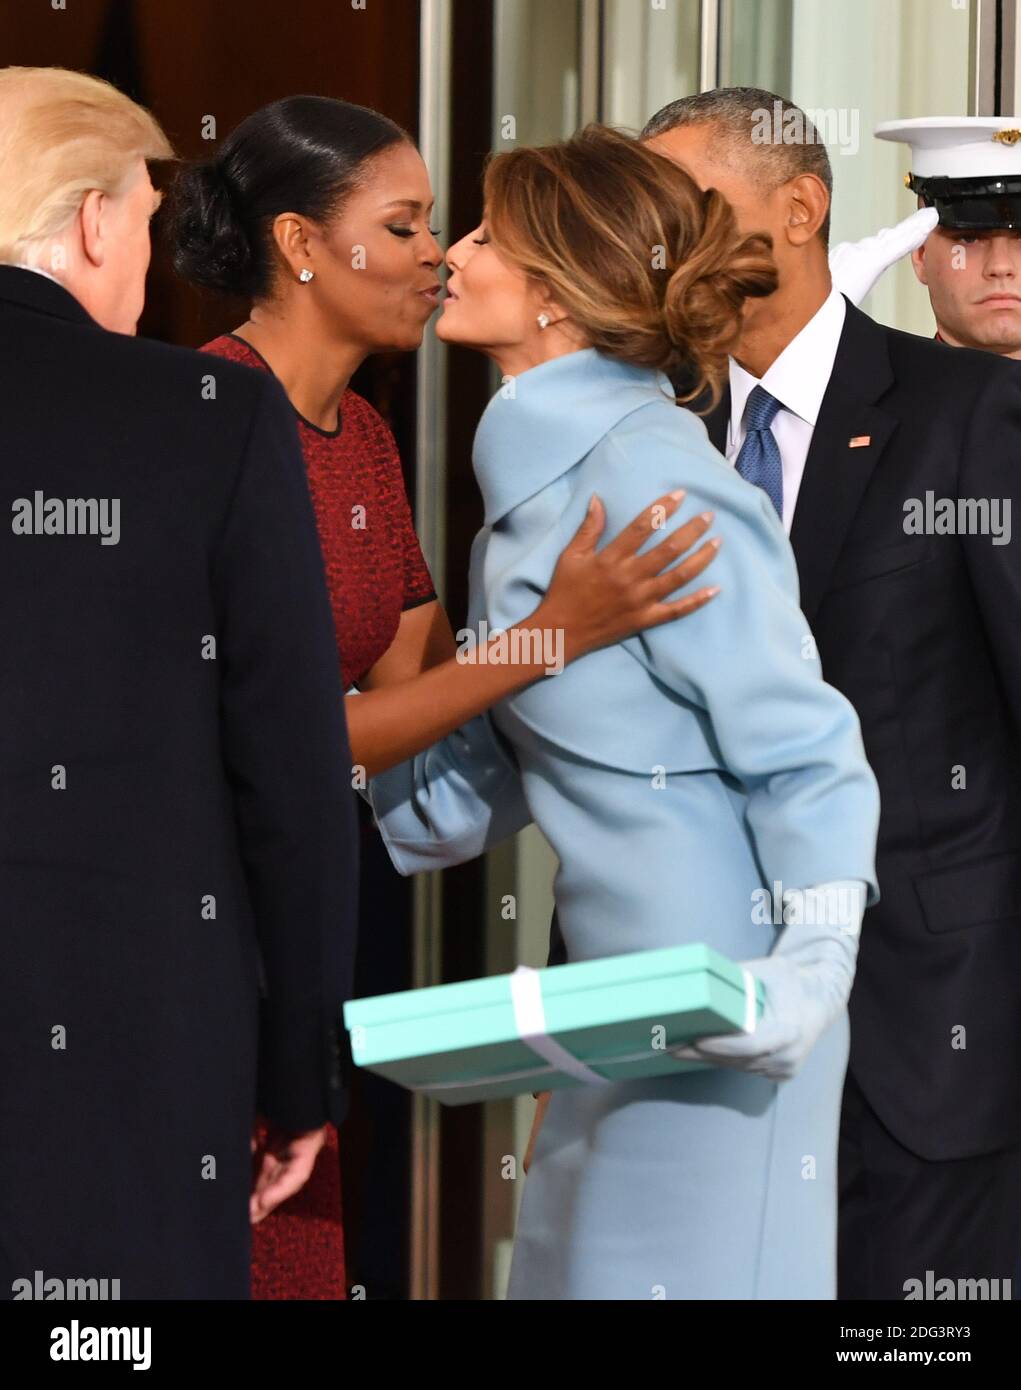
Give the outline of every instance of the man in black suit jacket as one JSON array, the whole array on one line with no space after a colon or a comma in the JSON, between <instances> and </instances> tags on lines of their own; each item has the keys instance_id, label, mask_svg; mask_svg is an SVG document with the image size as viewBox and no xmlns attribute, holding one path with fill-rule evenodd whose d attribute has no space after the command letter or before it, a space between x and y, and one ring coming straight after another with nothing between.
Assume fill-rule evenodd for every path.
<instances>
[{"instance_id":1,"label":"man in black suit jacket","mask_svg":"<svg viewBox=\"0 0 1021 1390\"><path fill-rule=\"evenodd\" d=\"M142 303L153 192L142 156L161 152L155 128L86 87L69 94L44 77L28 94L12 94L0 81L0 113L7 128L13 103L77 101L74 136L89 118L123 160L124 180L103 188L108 169L77 171L93 185L64 229L20 253L35 269L0 265L0 468L7 520L0 539L0 899L0 1297L66 1296L68 1280L118 1280L120 1298L247 1298L253 1127L257 1104L272 1125L283 1168L267 1206L301 1185L322 1142L322 1128L345 1112L340 1011L351 981L356 913L357 836L339 664L317 536L290 404L271 376L131 336ZM0 157L0 204L14 185Z\"/></svg>"},{"instance_id":2,"label":"man in black suit jacket","mask_svg":"<svg viewBox=\"0 0 1021 1390\"><path fill-rule=\"evenodd\" d=\"M785 483L797 489L790 534L800 574L802 605L814 633L826 678L854 703L883 800L877 862L882 900L865 918L851 1003L851 1053L841 1123L839 1283L840 1298L924 1297L927 1270L937 1279L1009 1279L1015 1277L1021 1241L1021 569L1010 535L1011 502L1021 495L1021 379L1014 364L884 328L847 303L816 419L786 418L778 429ZM771 232L781 283L773 297L749 303L732 381L762 378L832 304L826 254L830 172L823 145L767 146L748 139L754 113L782 100L770 93L739 90L681 100L654 117L644 133L652 147L685 165L701 185L718 187L733 204L743 230ZM742 429L727 394L705 420L711 440L734 462ZM549 963L566 958L556 932Z\"/></svg>"}]
</instances>

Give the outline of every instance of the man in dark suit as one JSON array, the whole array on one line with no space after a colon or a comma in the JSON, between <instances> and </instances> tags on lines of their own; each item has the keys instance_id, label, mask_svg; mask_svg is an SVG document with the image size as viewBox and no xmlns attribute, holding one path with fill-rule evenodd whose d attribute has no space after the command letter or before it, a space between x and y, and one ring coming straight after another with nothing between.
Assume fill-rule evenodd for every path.
<instances>
[{"instance_id":1,"label":"man in dark suit","mask_svg":"<svg viewBox=\"0 0 1021 1390\"><path fill-rule=\"evenodd\" d=\"M749 302L727 394L705 420L711 440L753 482L772 481L762 459L778 460L775 503L788 528L800 573L803 610L811 624L826 678L854 702L883 802L877 861L882 901L866 917L850 1006L852 1041L841 1123L839 1297L896 1299L923 1295L927 1278L1013 1279L1021 1247L1021 564L1010 537L1011 504L1021 493L1021 380L1014 364L883 328L834 293L826 257L831 175L825 150L802 115L808 139L790 145L762 144L749 137L761 112L798 110L772 93L734 88L678 101L652 118L642 138L729 198L743 230L771 233L781 284L771 298ZM554 932L550 964L564 960L563 943Z\"/></svg>"},{"instance_id":2,"label":"man in dark suit","mask_svg":"<svg viewBox=\"0 0 1021 1390\"><path fill-rule=\"evenodd\" d=\"M0 900L0 1297L69 1296L68 1281L118 1280L120 1298L246 1298L250 1219L301 1186L323 1141L323 1127L344 1115L340 1008L349 991L355 934L357 837L340 672L318 541L291 409L273 377L131 336L143 301L154 195L144 159L169 153L153 119L112 89L79 74L0 72L0 115L6 134L0 173L0 474L8 520L0 539ZM276 1162L254 1198L250 1143L257 1106L271 1123ZM41 175L35 142L48 141Z\"/></svg>"}]
</instances>

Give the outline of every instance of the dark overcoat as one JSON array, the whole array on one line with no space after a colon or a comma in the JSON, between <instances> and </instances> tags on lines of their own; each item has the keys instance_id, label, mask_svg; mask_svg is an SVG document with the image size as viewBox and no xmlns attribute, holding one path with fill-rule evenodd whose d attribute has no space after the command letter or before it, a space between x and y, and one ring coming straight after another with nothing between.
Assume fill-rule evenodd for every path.
<instances>
[{"instance_id":1,"label":"dark overcoat","mask_svg":"<svg viewBox=\"0 0 1021 1390\"><path fill-rule=\"evenodd\" d=\"M12 1297L18 1279L119 1279L122 1299L248 1296L250 1137L257 1104L277 1125L305 1130L342 1117L346 1098L339 1009L350 988L356 914L356 827L339 663L321 558L291 407L273 377L192 352L103 330L60 284L28 270L0 266L0 1033L0 1297Z\"/></svg>"}]
</instances>

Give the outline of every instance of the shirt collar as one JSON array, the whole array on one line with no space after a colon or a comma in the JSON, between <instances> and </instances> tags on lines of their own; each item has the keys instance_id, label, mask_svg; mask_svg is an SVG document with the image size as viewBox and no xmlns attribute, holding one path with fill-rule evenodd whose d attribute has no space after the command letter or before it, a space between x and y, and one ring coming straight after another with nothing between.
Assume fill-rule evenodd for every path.
<instances>
[{"instance_id":1,"label":"shirt collar","mask_svg":"<svg viewBox=\"0 0 1021 1390\"><path fill-rule=\"evenodd\" d=\"M652 401L675 398L668 378L661 372L620 362L590 347L558 357L509 379L489 402L480 420L473 449L473 465L485 506L484 522L488 527L576 465L620 419Z\"/></svg>"},{"instance_id":2,"label":"shirt collar","mask_svg":"<svg viewBox=\"0 0 1021 1390\"><path fill-rule=\"evenodd\" d=\"M816 313L773 362L759 381L731 358L729 366L731 409L729 436L732 442L738 437L748 397L755 386L760 385L787 410L814 428L832 372L846 313L846 301L835 285Z\"/></svg>"}]
</instances>

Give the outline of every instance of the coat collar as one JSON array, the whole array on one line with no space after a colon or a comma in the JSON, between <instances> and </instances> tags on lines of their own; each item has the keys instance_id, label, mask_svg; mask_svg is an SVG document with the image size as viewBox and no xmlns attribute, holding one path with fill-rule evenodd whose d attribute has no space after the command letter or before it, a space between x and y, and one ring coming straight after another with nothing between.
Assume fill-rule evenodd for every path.
<instances>
[{"instance_id":1,"label":"coat collar","mask_svg":"<svg viewBox=\"0 0 1021 1390\"><path fill-rule=\"evenodd\" d=\"M0 264L0 301L8 302L42 313L70 321L100 327L81 304L64 286L45 276L27 268L6 264Z\"/></svg>"},{"instance_id":2,"label":"coat collar","mask_svg":"<svg viewBox=\"0 0 1021 1390\"><path fill-rule=\"evenodd\" d=\"M508 380L486 406L475 437L472 461L485 506L484 523L490 526L578 463L614 425L630 413L653 401L674 398L668 378L655 370L622 363L589 347L554 359Z\"/></svg>"},{"instance_id":3,"label":"coat collar","mask_svg":"<svg viewBox=\"0 0 1021 1390\"><path fill-rule=\"evenodd\" d=\"M716 406L706 414L701 415L711 442L720 453L726 454L727 441L731 412L731 400L729 384L724 386L720 399ZM699 402L694 402L692 408L696 407Z\"/></svg>"},{"instance_id":4,"label":"coat collar","mask_svg":"<svg viewBox=\"0 0 1021 1390\"><path fill-rule=\"evenodd\" d=\"M895 382L890 357L888 331L849 303L838 350L811 442L795 510L790 537L799 567L802 609L810 623L814 621L839 554L871 478L899 421L879 404Z\"/></svg>"}]
</instances>

